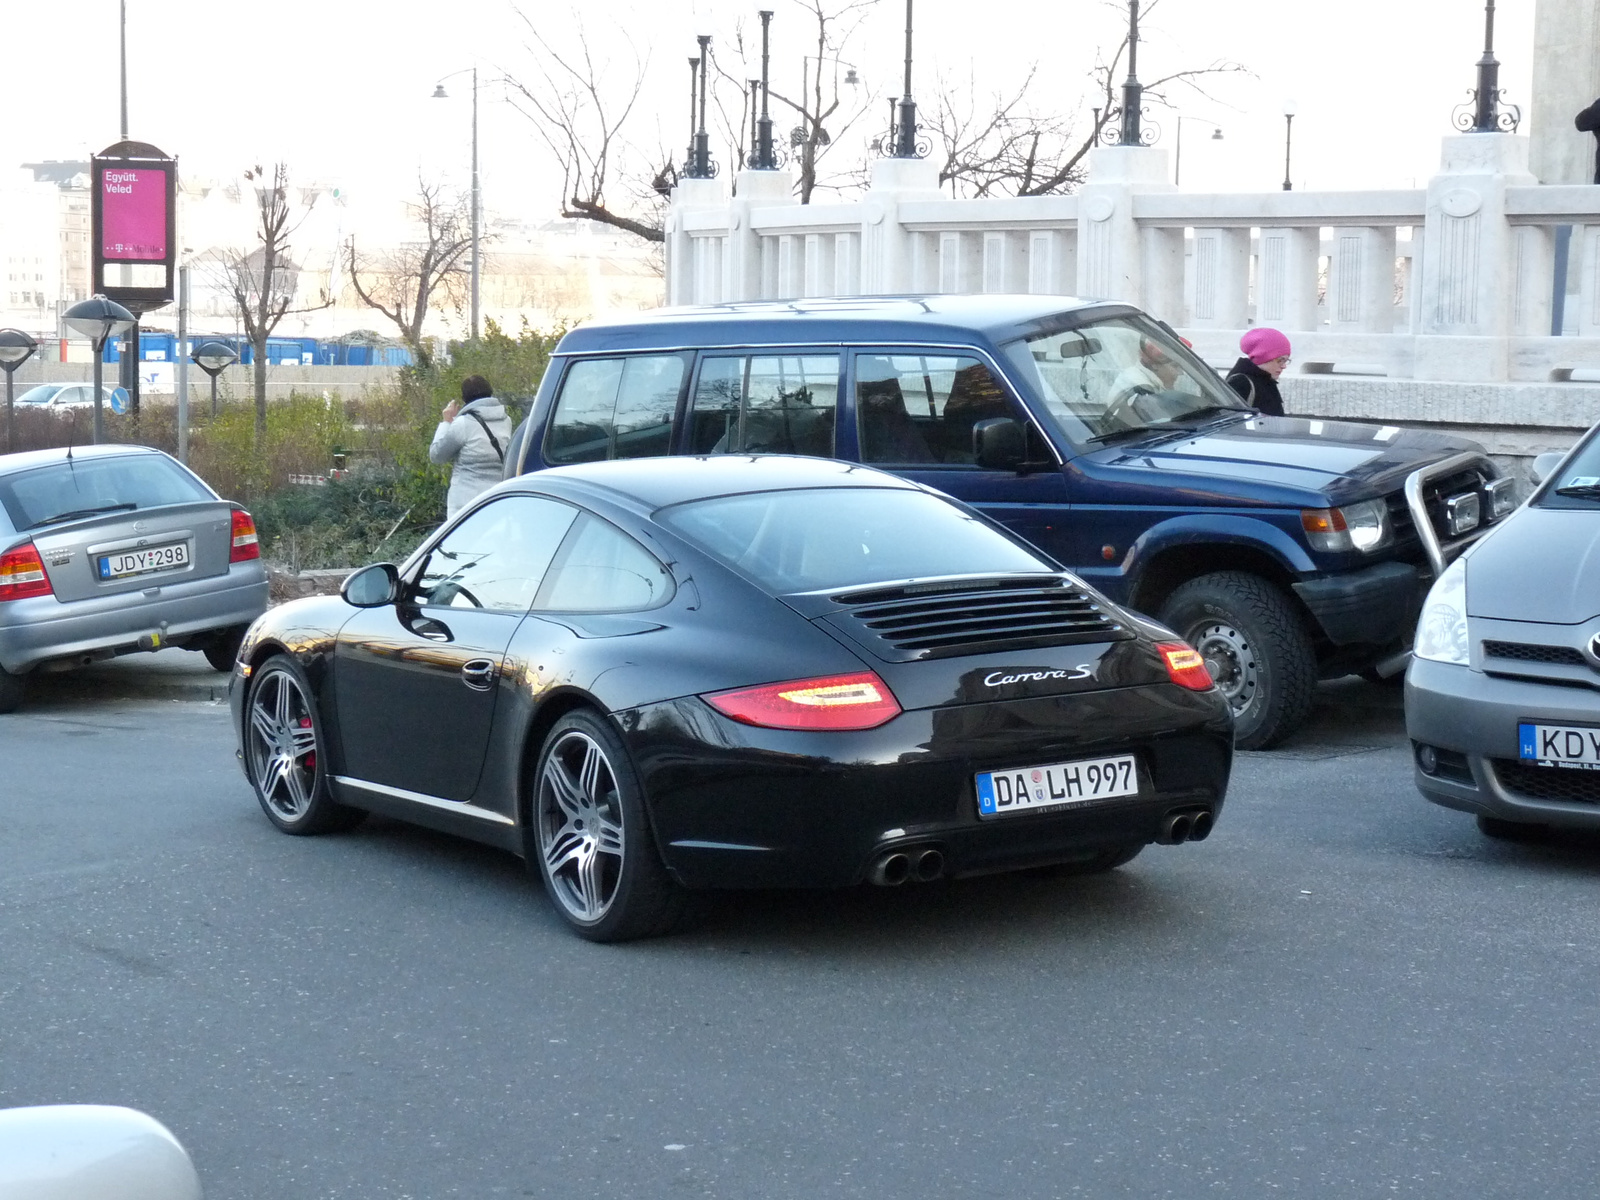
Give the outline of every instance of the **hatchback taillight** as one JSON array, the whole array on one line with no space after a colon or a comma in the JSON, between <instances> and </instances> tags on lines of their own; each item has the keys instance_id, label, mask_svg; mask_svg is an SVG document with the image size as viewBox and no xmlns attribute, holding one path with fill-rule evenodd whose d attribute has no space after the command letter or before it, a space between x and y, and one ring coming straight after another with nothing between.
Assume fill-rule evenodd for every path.
<instances>
[{"instance_id":1,"label":"hatchback taillight","mask_svg":"<svg viewBox=\"0 0 1600 1200\"><path fill-rule=\"evenodd\" d=\"M259 541L254 521L249 513L241 509L234 509L232 513L230 563L260 559Z\"/></svg>"},{"instance_id":2,"label":"hatchback taillight","mask_svg":"<svg viewBox=\"0 0 1600 1200\"><path fill-rule=\"evenodd\" d=\"M887 722L903 711L888 687L873 671L789 681L707 695L702 698L721 713L741 723L777 729L838 731L871 729Z\"/></svg>"},{"instance_id":3,"label":"hatchback taillight","mask_svg":"<svg viewBox=\"0 0 1600 1200\"><path fill-rule=\"evenodd\" d=\"M52 588L37 549L32 543L26 543L0 555L0 602L52 595Z\"/></svg>"}]
</instances>

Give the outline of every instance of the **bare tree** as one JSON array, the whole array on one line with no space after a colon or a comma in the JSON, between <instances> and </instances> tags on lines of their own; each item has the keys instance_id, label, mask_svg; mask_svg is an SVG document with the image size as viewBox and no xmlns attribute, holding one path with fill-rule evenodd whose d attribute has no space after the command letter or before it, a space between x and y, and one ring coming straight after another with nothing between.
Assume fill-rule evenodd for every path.
<instances>
[{"instance_id":1,"label":"bare tree","mask_svg":"<svg viewBox=\"0 0 1600 1200\"><path fill-rule=\"evenodd\" d=\"M267 342L285 315L328 306L332 299L324 293L318 303L307 308L293 309L300 273L292 257L290 240L309 215L318 195L314 189L298 189L298 200L291 198L287 164L280 161L268 173L259 166L244 172L244 178L254 189L256 200L255 246L247 250L221 250L217 255L218 265L254 353L255 422L257 441L264 437L266 424Z\"/></svg>"},{"instance_id":2,"label":"bare tree","mask_svg":"<svg viewBox=\"0 0 1600 1200\"><path fill-rule=\"evenodd\" d=\"M358 250L355 236L348 238L346 258L351 284L361 302L391 320L418 361L424 364L432 358L422 333L433 301L441 295L459 300L461 284L467 273L461 262L471 248L470 211L462 198L446 199L441 186L419 178L416 199L408 205L420 237L374 256L363 256Z\"/></svg>"},{"instance_id":3,"label":"bare tree","mask_svg":"<svg viewBox=\"0 0 1600 1200\"><path fill-rule=\"evenodd\" d=\"M633 63L624 73L624 81L613 89L609 74L618 60L609 54L607 65L597 65L586 31L579 27L576 50L567 54L556 49L526 14L518 10L533 40L527 46L538 71L527 84L509 75L506 80L513 103L526 115L555 158L562 172L562 216L599 221L653 242L664 241L660 194L636 183L628 210L616 211L607 200L607 187L630 162L641 157L622 134L643 90L648 62L629 44ZM671 168L669 159L656 178L670 189Z\"/></svg>"}]
</instances>

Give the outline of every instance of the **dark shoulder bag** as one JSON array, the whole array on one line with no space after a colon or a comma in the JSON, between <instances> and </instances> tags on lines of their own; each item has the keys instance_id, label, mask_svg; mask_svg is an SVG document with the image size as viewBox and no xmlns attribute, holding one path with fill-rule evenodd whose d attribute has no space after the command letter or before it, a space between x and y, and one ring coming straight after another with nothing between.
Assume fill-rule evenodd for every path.
<instances>
[{"instance_id":1,"label":"dark shoulder bag","mask_svg":"<svg viewBox=\"0 0 1600 1200\"><path fill-rule=\"evenodd\" d=\"M476 412L468 412L461 415L470 417L477 422L486 434L500 461L504 465L505 455L500 443L480 414Z\"/></svg>"}]
</instances>

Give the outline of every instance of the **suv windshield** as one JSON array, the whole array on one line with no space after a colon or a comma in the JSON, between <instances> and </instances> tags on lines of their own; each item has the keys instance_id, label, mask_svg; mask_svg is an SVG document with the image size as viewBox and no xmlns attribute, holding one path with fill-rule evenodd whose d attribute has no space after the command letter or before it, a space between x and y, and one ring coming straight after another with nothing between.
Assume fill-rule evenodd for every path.
<instances>
[{"instance_id":1,"label":"suv windshield","mask_svg":"<svg viewBox=\"0 0 1600 1200\"><path fill-rule=\"evenodd\" d=\"M125 511L214 499L192 476L162 454L132 454L109 457L79 458L0 477L0 501L16 530L21 531L114 511Z\"/></svg>"},{"instance_id":2,"label":"suv windshield","mask_svg":"<svg viewBox=\"0 0 1600 1200\"><path fill-rule=\"evenodd\" d=\"M1576 455L1553 474L1534 502L1538 507L1592 509L1600 506L1600 435L1589 439Z\"/></svg>"},{"instance_id":3,"label":"suv windshield","mask_svg":"<svg viewBox=\"0 0 1600 1200\"><path fill-rule=\"evenodd\" d=\"M657 519L712 556L753 577L775 593L782 594L947 575L1053 572L1055 568L990 526L944 500L920 491L856 487L776 491L695 501L664 510Z\"/></svg>"},{"instance_id":4,"label":"suv windshield","mask_svg":"<svg viewBox=\"0 0 1600 1200\"><path fill-rule=\"evenodd\" d=\"M1218 413L1244 413L1253 411L1173 334L1146 317L1128 314L1028 337L1005 346L1010 362L1031 381L1057 424L1072 442L1110 441L1172 427L1182 428Z\"/></svg>"}]
</instances>

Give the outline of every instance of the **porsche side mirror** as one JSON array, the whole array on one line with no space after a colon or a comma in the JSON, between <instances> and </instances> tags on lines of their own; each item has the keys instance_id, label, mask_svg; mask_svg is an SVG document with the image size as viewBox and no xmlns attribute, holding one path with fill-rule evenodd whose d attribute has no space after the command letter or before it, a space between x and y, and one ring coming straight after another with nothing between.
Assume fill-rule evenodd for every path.
<instances>
[{"instance_id":1,"label":"porsche side mirror","mask_svg":"<svg viewBox=\"0 0 1600 1200\"><path fill-rule=\"evenodd\" d=\"M191 1160L173 1134L153 1118L124 1107L88 1105L55 1105L0 1110L0 1197L19 1200L201 1200L202 1188Z\"/></svg>"},{"instance_id":2,"label":"porsche side mirror","mask_svg":"<svg viewBox=\"0 0 1600 1200\"><path fill-rule=\"evenodd\" d=\"M400 592L399 571L392 563L378 563L359 569L346 578L341 588L341 595L347 603L359 608L380 607L397 602Z\"/></svg>"},{"instance_id":3,"label":"porsche side mirror","mask_svg":"<svg viewBox=\"0 0 1600 1200\"><path fill-rule=\"evenodd\" d=\"M979 420L973 425L973 460L981 467L992 470L1020 470L1026 459L1026 437L1023 428L1015 419L998 417Z\"/></svg>"},{"instance_id":4,"label":"porsche side mirror","mask_svg":"<svg viewBox=\"0 0 1600 1200\"><path fill-rule=\"evenodd\" d=\"M1565 457L1565 453L1552 451L1539 454L1534 459L1530 468L1530 474L1533 484L1537 486L1543 483Z\"/></svg>"}]
</instances>

